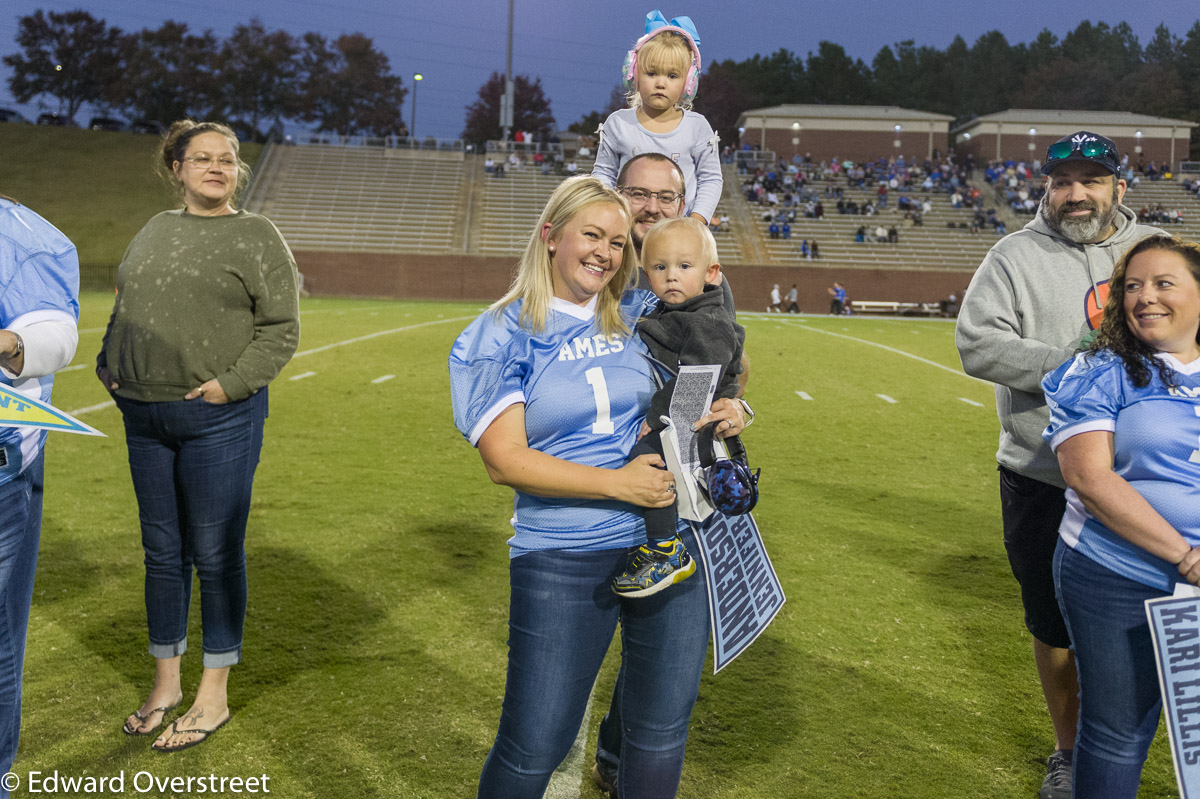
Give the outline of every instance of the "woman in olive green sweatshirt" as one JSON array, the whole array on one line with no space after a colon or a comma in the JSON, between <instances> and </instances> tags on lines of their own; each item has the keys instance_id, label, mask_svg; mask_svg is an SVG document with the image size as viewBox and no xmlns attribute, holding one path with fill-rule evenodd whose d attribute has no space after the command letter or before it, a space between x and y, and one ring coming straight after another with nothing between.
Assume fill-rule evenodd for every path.
<instances>
[{"instance_id":1,"label":"woman in olive green sweatshirt","mask_svg":"<svg viewBox=\"0 0 1200 799\"><path fill-rule=\"evenodd\" d=\"M167 753L199 744L229 719L227 688L229 668L240 661L247 593L244 535L267 410L267 388L296 350L299 334L296 263L276 227L265 218L233 207L234 195L249 177L233 131L217 123L175 122L164 138L161 163L172 183L181 190L184 208L155 215L132 241L119 267L117 298L97 361L97 376L113 395L124 418L131 474L139 505L146 569L145 592L150 652L156 659L155 682L144 704L124 721L125 734L151 735L182 700L179 663L185 650L193 566L200 579L204 671L192 706L154 741L153 748Z\"/></svg>"}]
</instances>

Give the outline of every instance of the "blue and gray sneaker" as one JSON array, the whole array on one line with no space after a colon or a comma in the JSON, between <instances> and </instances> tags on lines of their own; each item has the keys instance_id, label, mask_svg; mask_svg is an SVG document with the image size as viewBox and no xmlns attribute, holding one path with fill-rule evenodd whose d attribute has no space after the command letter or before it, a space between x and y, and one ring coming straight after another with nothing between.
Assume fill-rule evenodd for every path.
<instances>
[{"instance_id":1,"label":"blue and gray sneaker","mask_svg":"<svg viewBox=\"0 0 1200 799\"><path fill-rule=\"evenodd\" d=\"M644 544L631 551L625 570L613 580L612 591L624 597L645 597L656 593L691 576L696 571L696 565L678 536L661 542Z\"/></svg>"}]
</instances>

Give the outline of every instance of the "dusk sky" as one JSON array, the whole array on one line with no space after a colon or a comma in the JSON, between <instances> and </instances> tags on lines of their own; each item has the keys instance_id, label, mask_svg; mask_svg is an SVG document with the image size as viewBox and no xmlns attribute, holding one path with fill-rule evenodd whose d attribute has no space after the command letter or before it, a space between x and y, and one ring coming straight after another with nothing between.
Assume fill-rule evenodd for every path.
<instances>
[{"instance_id":1,"label":"dusk sky","mask_svg":"<svg viewBox=\"0 0 1200 799\"><path fill-rule=\"evenodd\" d=\"M491 72L505 70L507 0L451 0L441 3L385 2L370 0L104 0L89 2L58 0L3 0L0 4L0 56L14 53L18 19L37 10L60 11L82 8L124 30L156 28L169 18L186 22L194 32L210 27L219 37L227 36L235 25L257 17L268 27L300 34L313 30L331 37L361 31L372 38L410 90L415 71L425 75L418 89L416 135L453 138L462 132L466 108ZM812 0L780 3L746 0L736 3L697 2L661 8L666 15L690 14L700 32L703 61L741 59L786 48L803 57L825 40L834 41L868 64L881 47L908 39L943 50L959 34L970 44L986 31L1001 30L1011 43L1030 42L1044 27L1060 38L1083 21L1130 24L1144 45L1163 21L1181 39L1200 16L1196 0L1154 0L1150 4L1097 0L1047 3L1042 0L1012 0L1002 3L982 3L971 0L919 0L913 4L879 0ZM540 77L559 126L563 128L591 111L603 108L618 79L624 53L642 31L644 14L654 7L643 0L591 3L515 0L514 72ZM42 97L43 108L17 105L8 88L9 69L0 65L0 107L20 107L27 116L57 108L53 99ZM412 112L411 93L403 106L406 123ZM76 120L85 125L91 109L84 109Z\"/></svg>"}]
</instances>

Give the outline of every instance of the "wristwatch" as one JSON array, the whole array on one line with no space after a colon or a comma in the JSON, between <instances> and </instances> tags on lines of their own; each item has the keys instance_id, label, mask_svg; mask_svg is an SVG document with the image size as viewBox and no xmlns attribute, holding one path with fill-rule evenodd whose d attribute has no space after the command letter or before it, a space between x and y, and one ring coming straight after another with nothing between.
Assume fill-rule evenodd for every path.
<instances>
[{"instance_id":1,"label":"wristwatch","mask_svg":"<svg viewBox=\"0 0 1200 799\"><path fill-rule=\"evenodd\" d=\"M746 429L751 425L755 417L755 413L749 404L743 398L736 398L743 409L746 418L744 426Z\"/></svg>"}]
</instances>

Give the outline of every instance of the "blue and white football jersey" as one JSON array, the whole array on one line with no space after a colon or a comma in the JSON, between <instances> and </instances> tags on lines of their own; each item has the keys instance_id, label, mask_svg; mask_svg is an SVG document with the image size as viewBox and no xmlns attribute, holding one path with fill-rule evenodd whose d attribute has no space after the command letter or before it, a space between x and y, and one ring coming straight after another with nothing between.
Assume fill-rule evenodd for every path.
<instances>
[{"instance_id":1,"label":"blue and white football jersey","mask_svg":"<svg viewBox=\"0 0 1200 799\"><path fill-rule=\"evenodd\" d=\"M1160 354L1175 370L1178 386L1167 390L1153 369L1150 385L1139 389L1131 383L1120 358L1109 352L1101 352L1090 358L1080 354L1044 379L1043 384L1050 412L1050 423L1044 435L1053 450L1070 436L1096 430L1114 433L1114 471L1139 492L1159 514L1193 546L1200 545L1200 359L1185 365L1168 354ZM1060 537L1074 549L1124 577L1169 592L1178 578L1176 567L1117 535L1090 515L1074 491L1066 491L1068 507L1060 528Z\"/></svg>"},{"instance_id":2,"label":"blue and white football jersey","mask_svg":"<svg viewBox=\"0 0 1200 799\"><path fill-rule=\"evenodd\" d=\"M51 224L29 209L0 198L0 328L12 329L52 320L60 320L75 325L79 314L77 298L79 285L78 262L75 246ZM35 459L45 440L46 431L23 428L0 427L0 484L6 483L20 473ZM49 403L54 377L12 378L0 370L0 382L19 392Z\"/></svg>"},{"instance_id":3,"label":"blue and white football jersey","mask_svg":"<svg viewBox=\"0 0 1200 799\"><path fill-rule=\"evenodd\" d=\"M601 468L618 468L626 462L655 389L647 349L636 334L629 337L604 336L594 320L594 304L584 308L555 298L550 306L545 329L536 335L518 325L521 302L511 303L498 319L488 311L471 323L457 339L448 358L455 424L473 446L503 409L524 402L526 431L529 447L565 460ZM628 547L645 542L644 522L638 510L623 502L538 497L516 491L511 556L544 549L583 551ZM634 289L626 293L621 308L630 324L653 308L654 296Z\"/></svg>"}]
</instances>

